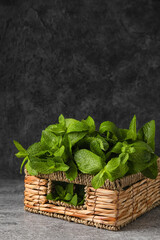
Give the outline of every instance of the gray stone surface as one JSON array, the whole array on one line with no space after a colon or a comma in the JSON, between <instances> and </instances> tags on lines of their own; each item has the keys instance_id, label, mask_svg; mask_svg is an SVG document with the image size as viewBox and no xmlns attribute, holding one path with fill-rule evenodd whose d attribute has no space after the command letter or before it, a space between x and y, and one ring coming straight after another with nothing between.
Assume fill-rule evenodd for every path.
<instances>
[{"instance_id":1,"label":"gray stone surface","mask_svg":"<svg viewBox=\"0 0 160 240\"><path fill-rule=\"evenodd\" d=\"M79 240L90 240L94 239L98 240L103 239L126 239L137 240L149 239L156 240L160 239L160 206L154 209L142 216L135 221L124 228L118 232L114 232L106 230L98 229L80 224L73 223L58 219L25 212L23 206L23 192L24 188L23 184L23 180L0 180L0 240L22 240L35 239L48 240L52 239L54 240L61 239L70 240L74 239Z\"/></svg>"}]
</instances>

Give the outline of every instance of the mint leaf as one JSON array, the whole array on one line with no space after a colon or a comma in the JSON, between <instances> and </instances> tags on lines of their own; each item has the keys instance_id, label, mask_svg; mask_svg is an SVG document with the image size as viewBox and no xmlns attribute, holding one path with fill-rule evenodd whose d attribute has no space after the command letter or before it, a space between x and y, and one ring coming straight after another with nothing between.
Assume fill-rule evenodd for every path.
<instances>
[{"instance_id":1,"label":"mint leaf","mask_svg":"<svg viewBox=\"0 0 160 240\"><path fill-rule=\"evenodd\" d=\"M70 121L70 123L67 129L67 133L75 132L79 132L88 131L89 129L89 127L84 123L77 120L74 120Z\"/></svg>"},{"instance_id":2,"label":"mint leaf","mask_svg":"<svg viewBox=\"0 0 160 240\"><path fill-rule=\"evenodd\" d=\"M105 168L107 171L107 172L111 172L111 173L119 167L120 163L120 158L118 157L116 158L112 158L107 164Z\"/></svg>"},{"instance_id":3,"label":"mint leaf","mask_svg":"<svg viewBox=\"0 0 160 240\"><path fill-rule=\"evenodd\" d=\"M70 184L67 184L66 188L66 192L71 194L72 196L73 194L73 190L74 184L72 183L68 183Z\"/></svg>"},{"instance_id":4,"label":"mint leaf","mask_svg":"<svg viewBox=\"0 0 160 240\"><path fill-rule=\"evenodd\" d=\"M121 142L117 142L111 150L111 152L119 154L117 153L121 153L121 148L123 147L123 143Z\"/></svg>"},{"instance_id":5,"label":"mint leaf","mask_svg":"<svg viewBox=\"0 0 160 240\"><path fill-rule=\"evenodd\" d=\"M69 201L72 199L72 194L68 193L67 193L64 198L64 200Z\"/></svg>"},{"instance_id":6,"label":"mint leaf","mask_svg":"<svg viewBox=\"0 0 160 240\"><path fill-rule=\"evenodd\" d=\"M52 193L48 193L50 194L47 194L46 198L48 199L46 200L53 200L53 196Z\"/></svg>"},{"instance_id":7,"label":"mint leaf","mask_svg":"<svg viewBox=\"0 0 160 240\"><path fill-rule=\"evenodd\" d=\"M67 171L69 167L64 163L62 158L60 157L52 157L44 158L44 159L36 157L30 156L29 155L30 164L31 168L35 169L38 173L45 174L49 174L56 171Z\"/></svg>"},{"instance_id":8,"label":"mint leaf","mask_svg":"<svg viewBox=\"0 0 160 240\"><path fill-rule=\"evenodd\" d=\"M72 118L67 118L65 119L66 127L67 129L68 127L68 126L75 123L79 122L81 122L77 120Z\"/></svg>"},{"instance_id":9,"label":"mint leaf","mask_svg":"<svg viewBox=\"0 0 160 240\"><path fill-rule=\"evenodd\" d=\"M119 133L118 136L119 141L130 140L135 141L137 138L136 123L136 116L134 115L133 119L132 119L130 124L129 129L120 129L119 127L118 132Z\"/></svg>"},{"instance_id":10,"label":"mint leaf","mask_svg":"<svg viewBox=\"0 0 160 240\"><path fill-rule=\"evenodd\" d=\"M152 120L151 121L145 124L138 132L138 139L141 140L145 141L153 150L154 152L155 150L155 122L156 121Z\"/></svg>"},{"instance_id":11,"label":"mint leaf","mask_svg":"<svg viewBox=\"0 0 160 240\"><path fill-rule=\"evenodd\" d=\"M130 145L125 141L124 143L123 141L123 147L122 145L121 152L124 153L134 153L136 151L134 147L135 145L134 143L134 146ZM142 147L142 146L140 143L141 147Z\"/></svg>"},{"instance_id":12,"label":"mint leaf","mask_svg":"<svg viewBox=\"0 0 160 240\"><path fill-rule=\"evenodd\" d=\"M24 152L25 154L26 151L19 142L18 142L14 140L13 141L13 142L16 147L19 151L20 152Z\"/></svg>"},{"instance_id":13,"label":"mint leaf","mask_svg":"<svg viewBox=\"0 0 160 240\"><path fill-rule=\"evenodd\" d=\"M54 171L67 171L69 168L69 166L65 164L62 158L60 157L54 157L53 159L55 163L55 167Z\"/></svg>"},{"instance_id":14,"label":"mint leaf","mask_svg":"<svg viewBox=\"0 0 160 240\"><path fill-rule=\"evenodd\" d=\"M65 127L65 119L63 115L61 114L58 119L60 125Z\"/></svg>"},{"instance_id":15,"label":"mint leaf","mask_svg":"<svg viewBox=\"0 0 160 240\"><path fill-rule=\"evenodd\" d=\"M34 155L38 154L43 151L46 151L46 147L40 142L38 142L33 144L27 149L27 153L30 155Z\"/></svg>"},{"instance_id":16,"label":"mint leaf","mask_svg":"<svg viewBox=\"0 0 160 240\"><path fill-rule=\"evenodd\" d=\"M78 205L83 205L84 204L84 200L83 198L80 202L79 201L77 205L80 206Z\"/></svg>"},{"instance_id":17,"label":"mint leaf","mask_svg":"<svg viewBox=\"0 0 160 240\"><path fill-rule=\"evenodd\" d=\"M47 145L47 147L51 149L52 148L56 148L54 147L58 145L58 140L57 136L53 133L49 131L43 130L42 132L41 141L41 145Z\"/></svg>"},{"instance_id":18,"label":"mint leaf","mask_svg":"<svg viewBox=\"0 0 160 240\"><path fill-rule=\"evenodd\" d=\"M143 127L140 129L139 130L137 136L137 140L145 141L144 140L144 138Z\"/></svg>"},{"instance_id":19,"label":"mint leaf","mask_svg":"<svg viewBox=\"0 0 160 240\"><path fill-rule=\"evenodd\" d=\"M99 143L102 150L107 151L109 147L109 145L107 141L106 141L104 137L103 137L98 134L97 134L96 138Z\"/></svg>"},{"instance_id":20,"label":"mint leaf","mask_svg":"<svg viewBox=\"0 0 160 240\"><path fill-rule=\"evenodd\" d=\"M49 125L45 130L46 131L48 131L56 135L63 135L65 133L66 129L66 128L63 124L62 122L62 124L60 123L58 124Z\"/></svg>"},{"instance_id":21,"label":"mint leaf","mask_svg":"<svg viewBox=\"0 0 160 240\"><path fill-rule=\"evenodd\" d=\"M151 162L146 169L142 171L142 174L147 177L152 179L156 179L157 175L158 175L158 171L157 160L158 156L154 155L153 154L151 161Z\"/></svg>"},{"instance_id":22,"label":"mint leaf","mask_svg":"<svg viewBox=\"0 0 160 240\"><path fill-rule=\"evenodd\" d=\"M69 133L68 136L68 137L70 141L72 146L73 146L82 139L84 138L87 133L88 132L71 132L73 133Z\"/></svg>"},{"instance_id":23,"label":"mint leaf","mask_svg":"<svg viewBox=\"0 0 160 240\"><path fill-rule=\"evenodd\" d=\"M91 132L92 134L95 130L95 123L92 117L88 116L86 120L82 120L82 122L86 124L88 126L90 134Z\"/></svg>"},{"instance_id":24,"label":"mint leaf","mask_svg":"<svg viewBox=\"0 0 160 240\"><path fill-rule=\"evenodd\" d=\"M60 185L55 185L55 189L58 195L63 199L66 193L66 190Z\"/></svg>"},{"instance_id":25,"label":"mint leaf","mask_svg":"<svg viewBox=\"0 0 160 240\"><path fill-rule=\"evenodd\" d=\"M62 157L63 153L64 155L65 147L62 145L58 150L54 152L54 156L57 157Z\"/></svg>"},{"instance_id":26,"label":"mint leaf","mask_svg":"<svg viewBox=\"0 0 160 240\"><path fill-rule=\"evenodd\" d=\"M121 153L119 156L121 163L122 164L126 164L129 158L129 154L127 153Z\"/></svg>"},{"instance_id":27,"label":"mint leaf","mask_svg":"<svg viewBox=\"0 0 160 240\"><path fill-rule=\"evenodd\" d=\"M119 138L120 137L118 137L114 134L108 131L106 135L106 139L107 141L110 145L111 146L115 145Z\"/></svg>"},{"instance_id":28,"label":"mint leaf","mask_svg":"<svg viewBox=\"0 0 160 240\"><path fill-rule=\"evenodd\" d=\"M30 161L28 161L25 166L26 169L29 175L33 176L38 175L38 172L36 170L32 169L30 165Z\"/></svg>"},{"instance_id":29,"label":"mint leaf","mask_svg":"<svg viewBox=\"0 0 160 240\"><path fill-rule=\"evenodd\" d=\"M33 152L29 154L31 154L36 157L43 157L41 158L46 157L53 156L53 152L49 150L43 150L41 151L40 151L36 153L33 154Z\"/></svg>"},{"instance_id":30,"label":"mint leaf","mask_svg":"<svg viewBox=\"0 0 160 240\"><path fill-rule=\"evenodd\" d=\"M106 122L101 123L99 130L100 134L102 134L109 131L110 132L116 136L117 138L118 136L118 129L114 123L109 121L104 121Z\"/></svg>"},{"instance_id":31,"label":"mint leaf","mask_svg":"<svg viewBox=\"0 0 160 240\"><path fill-rule=\"evenodd\" d=\"M130 145L132 148L133 146L135 150L134 152L129 154L129 174L131 174L143 171L147 167L151 160L152 159L153 151L151 147L149 145L142 141L138 141Z\"/></svg>"},{"instance_id":32,"label":"mint leaf","mask_svg":"<svg viewBox=\"0 0 160 240\"><path fill-rule=\"evenodd\" d=\"M103 186L103 185L107 178L108 179L111 181L113 181L117 179L118 178L122 177L127 173L128 169L127 162L129 158L129 154L126 154L122 153L116 158L112 158L107 164L97 175L93 177L92 182L92 186L96 189Z\"/></svg>"},{"instance_id":33,"label":"mint leaf","mask_svg":"<svg viewBox=\"0 0 160 240\"><path fill-rule=\"evenodd\" d=\"M105 170L108 175L109 180L111 181L115 181L117 179L122 177L127 173L128 169L127 161L129 157L129 155L127 154L120 154L119 157L115 158L113 158L109 161L105 167Z\"/></svg>"},{"instance_id":34,"label":"mint leaf","mask_svg":"<svg viewBox=\"0 0 160 240\"><path fill-rule=\"evenodd\" d=\"M23 165L24 165L27 160L28 162L28 156L26 156L23 161L20 168L20 172L22 175L22 171Z\"/></svg>"},{"instance_id":35,"label":"mint leaf","mask_svg":"<svg viewBox=\"0 0 160 240\"><path fill-rule=\"evenodd\" d=\"M77 206L78 200L77 194L75 194L72 198L70 202L69 203L75 206Z\"/></svg>"},{"instance_id":36,"label":"mint leaf","mask_svg":"<svg viewBox=\"0 0 160 240\"><path fill-rule=\"evenodd\" d=\"M28 155L27 152L28 151L24 152L19 152L14 155L18 158L23 158L27 156Z\"/></svg>"},{"instance_id":37,"label":"mint leaf","mask_svg":"<svg viewBox=\"0 0 160 240\"><path fill-rule=\"evenodd\" d=\"M85 149L81 149L75 153L74 158L79 169L82 173L92 174L96 174L97 173L103 168L104 164L103 159L90 151Z\"/></svg>"},{"instance_id":38,"label":"mint leaf","mask_svg":"<svg viewBox=\"0 0 160 240\"><path fill-rule=\"evenodd\" d=\"M108 177L108 175L105 170L106 169L102 169L98 174L93 177L92 182L92 187L93 185L94 189L97 189L103 186L105 181Z\"/></svg>"},{"instance_id":39,"label":"mint leaf","mask_svg":"<svg viewBox=\"0 0 160 240\"><path fill-rule=\"evenodd\" d=\"M65 162L69 159L70 159L74 158L72 156L72 145L70 140L68 136L68 134L65 134L63 137L62 141L62 145L66 146L65 147Z\"/></svg>"},{"instance_id":40,"label":"mint leaf","mask_svg":"<svg viewBox=\"0 0 160 240\"><path fill-rule=\"evenodd\" d=\"M126 141L128 139L133 139L131 140L135 141L137 137L136 126L136 117L134 114L133 120L132 118L129 128L129 132L128 130Z\"/></svg>"},{"instance_id":41,"label":"mint leaf","mask_svg":"<svg viewBox=\"0 0 160 240\"><path fill-rule=\"evenodd\" d=\"M35 170L39 173L44 174L49 174L53 172L54 172L55 168L55 163L53 159L54 158L42 159L37 157L29 156L30 163L30 167Z\"/></svg>"},{"instance_id":42,"label":"mint leaf","mask_svg":"<svg viewBox=\"0 0 160 240\"><path fill-rule=\"evenodd\" d=\"M128 166L129 166L129 172L127 173L132 174L133 174L143 171L145 169L151 158L151 153L147 152L148 151L144 151L142 152L134 153L134 156L130 155Z\"/></svg>"},{"instance_id":43,"label":"mint leaf","mask_svg":"<svg viewBox=\"0 0 160 240\"><path fill-rule=\"evenodd\" d=\"M122 146L123 148L123 143L121 142L117 142L109 152L107 152L106 157L106 159L110 159L109 158L112 153L120 154L121 152Z\"/></svg>"},{"instance_id":44,"label":"mint leaf","mask_svg":"<svg viewBox=\"0 0 160 240\"><path fill-rule=\"evenodd\" d=\"M151 153L153 153L153 151L151 147L146 143L142 141L137 141L129 145L129 147L134 147L135 151L141 151L145 150Z\"/></svg>"},{"instance_id":45,"label":"mint leaf","mask_svg":"<svg viewBox=\"0 0 160 240\"><path fill-rule=\"evenodd\" d=\"M19 152L14 155L18 158L23 158L27 156L28 155L27 151L23 148L21 144L14 140L14 142L13 140L14 144L19 151Z\"/></svg>"},{"instance_id":46,"label":"mint leaf","mask_svg":"<svg viewBox=\"0 0 160 240\"><path fill-rule=\"evenodd\" d=\"M123 129L119 128L118 130L119 134L119 141L122 141L127 140L127 137L128 135L129 139L128 137L129 140L130 138L128 133L130 130L128 129ZM132 137L131 138L132 140Z\"/></svg>"},{"instance_id":47,"label":"mint leaf","mask_svg":"<svg viewBox=\"0 0 160 240\"><path fill-rule=\"evenodd\" d=\"M100 139L96 138L93 138L93 139L90 144L90 148L92 152L99 156L103 159L105 160L105 154L102 150L102 147L104 150L103 145L104 144L101 145Z\"/></svg>"},{"instance_id":48,"label":"mint leaf","mask_svg":"<svg viewBox=\"0 0 160 240\"><path fill-rule=\"evenodd\" d=\"M105 151L109 148L109 144L108 143L105 139L106 138L101 137L98 133L96 136L90 136L88 133L80 142L79 140L78 146L79 148L83 148L90 149L90 146L92 141L96 141L98 144L101 150Z\"/></svg>"},{"instance_id":49,"label":"mint leaf","mask_svg":"<svg viewBox=\"0 0 160 240\"><path fill-rule=\"evenodd\" d=\"M75 180L75 179L77 176L78 172L77 171L77 167L75 163L74 164L73 160L71 160L67 162L67 164L69 167L69 168L65 173L66 177L71 181Z\"/></svg>"}]
</instances>

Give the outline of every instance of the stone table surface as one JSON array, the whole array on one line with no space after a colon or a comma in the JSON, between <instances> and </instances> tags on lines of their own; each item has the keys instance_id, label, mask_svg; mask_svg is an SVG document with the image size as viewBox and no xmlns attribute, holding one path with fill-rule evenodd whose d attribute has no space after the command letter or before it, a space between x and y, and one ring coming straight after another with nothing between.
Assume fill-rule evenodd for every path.
<instances>
[{"instance_id":1,"label":"stone table surface","mask_svg":"<svg viewBox=\"0 0 160 240\"><path fill-rule=\"evenodd\" d=\"M149 212L140 217L135 221L122 229L121 231L115 232L96 228L70 222L37 214L35 214L24 211L23 200L23 193L24 189L23 180L8 180L4 179L0 181L0 240L23 240L34 239L49 240L51 239L56 240L60 239L71 240L89 240L94 239L98 240L103 239L119 239L128 240L133 239L137 240L146 239L152 240L156 239L160 239L160 207L157 207Z\"/></svg>"}]
</instances>

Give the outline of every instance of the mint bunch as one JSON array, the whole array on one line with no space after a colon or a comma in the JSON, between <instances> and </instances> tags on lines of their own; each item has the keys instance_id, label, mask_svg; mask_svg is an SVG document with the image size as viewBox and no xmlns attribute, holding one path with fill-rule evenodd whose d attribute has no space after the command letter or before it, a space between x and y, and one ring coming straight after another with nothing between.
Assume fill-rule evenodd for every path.
<instances>
[{"instance_id":1,"label":"mint bunch","mask_svg":"<svg viewBox=\"0 0 160 240\"><path fill-rule=\"evenodd\" d=\"M113 122L108 121L102 122L97 132L96 129L94 120L89 116L87 119L79 121L75 119L69 118L65 119L63 115L59 115L59 120L57 124L50 125L44 130L42 132L40 141L31 145L28 149L24 149L18 142L14 141L14 143L19 152L15 155L19 158L24 158L24 159L21 165L21 173L24 163L27 170L30 175L49 174L58 171L64 171L68 180L73 181L77 176L78 172L95 175L92 180L92 185L95 189L101 187L104 183L106 179L113 181L124 176L140 172L145 176L151 178L156 178L158 173L157 164L157 160L158 156L154 154L155 148L155 121L153 120L147 123L137 132L136 125L136 116L133 117L128 129L122 129L117 127Z\"/></svg>"},{"instance_id":2,"label":"mint bunch","mask_svg":"<svg viewBox=\"0 0 160 240\"><path fill-rule=\"evenodd\" d=\"M76 206L83 205L84 203L85 197L84 186L82 185L77 185L72 183L58 182L54 182L54 189L53 193L48 194L47 197L48 200L60 201L65 202L72 205Z\"/></svg>"},{"instance_id":3,"label":"mint bunch","mask_svg":"<svg viewBox=\"0 0 160 240\"><path fill-rule=\"evenodd\" d=\"M140 172L145 176L149 178L155 179L158 174L157 160L158 156L154 154L155 148L155 121L153 120L147 123L137 132L136 127L136 116L134 116L130 124L129 129L123 129L117 128L115 124L109 121L103 122L100 126L99 130L100 134L103 134L110 145L109 151L106 154L106 159L107 163L101 171L97 175L92 178L92 184L95 189L101 187L104 183L106 179L113 181L126 175L134 174Z\"/></svg>"}]
</instances>

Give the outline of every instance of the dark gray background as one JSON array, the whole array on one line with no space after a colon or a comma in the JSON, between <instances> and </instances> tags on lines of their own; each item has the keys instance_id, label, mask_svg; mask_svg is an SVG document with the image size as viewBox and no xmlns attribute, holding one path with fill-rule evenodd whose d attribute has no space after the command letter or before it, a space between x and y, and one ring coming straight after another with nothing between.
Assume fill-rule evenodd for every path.
<instances>
[{"instance_id":1,"label":"dark gray background","mask_svg":"<svg viewBox=\"0 0 160 240\"><path fill-rule=\"evenodd\" d=\"M160 36L160 1L144 0L140 1L118 0L57 0L38 1L30 0L26 1L0 0L0 7L0 134L0 177L20 177L19 170L21 161L14 156L16 150L12 143L13 139L17 140L25 147L39 140L42 130L48 125L57 121L58 116L62 113L66 117L71 117L79 119L85 118L90 114L95 120L98 127L101 121L109 120L114 121L118 126L127 128L132 117L136 114L138 128L151 119L156 119L156 153L160 154L159 146L160 142Z\"/></svg>"}]
</instances>

